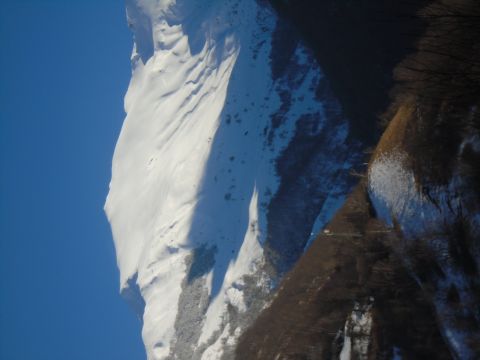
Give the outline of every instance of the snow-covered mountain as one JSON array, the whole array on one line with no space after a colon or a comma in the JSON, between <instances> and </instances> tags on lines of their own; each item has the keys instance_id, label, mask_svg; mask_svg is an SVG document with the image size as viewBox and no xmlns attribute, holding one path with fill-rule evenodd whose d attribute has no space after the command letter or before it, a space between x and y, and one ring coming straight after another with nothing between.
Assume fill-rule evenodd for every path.
<instances>
[{"instance_id":1,"label":"snow-covered mountain","mask_svg":"<svg viewBox=\"0 0 480 360\"><path fill-rule=\"evenodd\" d=\"M265 0L127 0L127 16L135 41L132 57L132 78L125 99L126 118L114 153L110 191L104 208L112 227L120 273L121 292L143 319L143 338L149 359L212 359L231 358L238 337L268 303L271 292L343 201L354 183L347 171L361 161L360 145L349 138L349 125L318 64L289 23L279 18Z\"/></svg>"}]
</instances>

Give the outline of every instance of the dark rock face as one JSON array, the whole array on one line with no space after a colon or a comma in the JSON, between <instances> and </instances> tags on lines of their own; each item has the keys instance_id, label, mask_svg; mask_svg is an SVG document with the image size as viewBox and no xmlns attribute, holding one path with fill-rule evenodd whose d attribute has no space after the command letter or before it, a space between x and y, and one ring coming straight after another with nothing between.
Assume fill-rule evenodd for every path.
<instances>
[{"instance_id":1,"label":"dark rock face","mask_svg":"<svg viewBox=\"0 0 480 360\"><path fill-rule=\"evenodd\" d=\"M267 258L280 275L291 269L303 252L316 218L326 203L328 197L334 197L343 198L346 189L351 189L354 185L355 179L346 172L348 167L358 167L362 157L360 151L361 147L359 143L349 144L339 140L338 134L342 132L343 120L343 115L333 100L325 102L324 117L329 120L328 126L319 129L319 121L322 117L317 114L303 116L298 120L295 135L277 161L277 171L281 179L280 187L270 203L267 214L268 224L266 251ZM324 175L332 172L334 176L328 178Z\"/></svg>"},{"instance_id":2,"label":"dark rock face","mask_svg":"<svg viewBox=\"0 0 480 360\"><path fill-rule=\"evenodd\" d=\"M289 19L311 47L329 80L335 96L339 98L347 116L351 120L352 137L375 144L380 132L377 126L377 116L387 109L390 101L389 92L393 84L393 70L397 63L414 50L414 45L424 26L424 22L414 14L431 1L425 0L410 1L400 0L359 0L355 1L345 0L297 0L293 1L271 0L271 2L281 15Z\"/></svg>"},{"instance_id":3,"label":"dark rock face","mask_svg":"<svg viewBox=\"0 0 480 360\"><path fill-rule=\"evenodd\" d=\"M366 142L349 138L351 129L346 120L343 108L333 93L328 80L318 66L312 51L308 50L301 54L307 59L301 62L298 56L299 49L304 47L304 43L291 20L280 18L273 34L270 55L270 62L272 77L276 81L275 90L280 100L280 107L270 117L270 124L265 130L266 146L270 147L275 137L279 138L283 136L279 128L290 119L293 113L296 119L292 138L275 161L276 172L280 180L280 185L268 206L267 215L267 233L265 247L266 260L273 279L278 280L291 268L303 253L311 234L312 228L319 213L327 213L333 198L343 199L355 185L355 179L348 174L348 168L360 168L363 155L361 149L367 146ZM301 97L295 97L295 91L299 91L312 71L316 73L308 83L308 87L321 107L313 107ZM296 112L295 108L302 108L301 112Z\"/></svg>"}]
</instances>

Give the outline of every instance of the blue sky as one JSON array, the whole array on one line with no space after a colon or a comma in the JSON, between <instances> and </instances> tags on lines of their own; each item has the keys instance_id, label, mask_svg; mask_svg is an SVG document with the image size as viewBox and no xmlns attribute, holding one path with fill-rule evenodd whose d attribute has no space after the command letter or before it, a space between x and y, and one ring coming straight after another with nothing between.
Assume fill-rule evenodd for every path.
<instances>
[{"instance_id":1,"label":"blue sky","mask_svg":"<svg viewBox=\"0 0 480 360\"><path fill-rule=\"evenodd\" d=\"M140 322L118 294L118 275L110 229L103 212L103 203L107 193L113 149L124 117L123 98L130 76L131 35L126 25L123 0L82 1L52 0L1 0L0 5L0 311L0 360L128 360L145 359L140 333Z\"/></svg>"}]
</instances>

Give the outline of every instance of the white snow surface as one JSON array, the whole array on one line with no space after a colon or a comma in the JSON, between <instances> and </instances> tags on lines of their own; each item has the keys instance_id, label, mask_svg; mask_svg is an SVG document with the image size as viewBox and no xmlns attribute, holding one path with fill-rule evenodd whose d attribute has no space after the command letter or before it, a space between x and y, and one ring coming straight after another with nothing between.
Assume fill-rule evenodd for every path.
<instances>
[{"instance_id":1,"label":"white snow surface","mask_svg":"<svg viewBox=\"0 0 480 360\"><path fill-rule=\"evenodd\" d=\"M105 206L114 237L122 293L134 304L143 320L142 334L149 360L172 359L227 359L238 337L255 302L270 291L270 279L263 266L265 262L263 248L266 237L268 204L277 191L281 180L277 175L276 160L294 136L298 118L307 111L320 115L318 133L326 123L323 102L315 95L315 86L322 78L320 70L308 51L299 43L291 56L299 68L293 87L284 79L273 79L270 55L277 17L269 7L253 0L127 0L127 16L135 41L132 57L132 77L125 99L126 116L114 153L110 189ZM293 96L288 108L283 111L283 120L273 128L270 121L282 106L279 90L288 90ZM333 213L331 206L338 206L348 189L334 187L322 210L326 214ZM348 125L344 121L337 124L338 130L330 141L342 144L348 133ZM338 168L324 168L326 184L330 182ZM319 214L313 232L321 229L328 216ZM340 169L349 167L347 162L339 165ZM267 128L272 135L267 142Z\"/></svg>"}]
</instances>

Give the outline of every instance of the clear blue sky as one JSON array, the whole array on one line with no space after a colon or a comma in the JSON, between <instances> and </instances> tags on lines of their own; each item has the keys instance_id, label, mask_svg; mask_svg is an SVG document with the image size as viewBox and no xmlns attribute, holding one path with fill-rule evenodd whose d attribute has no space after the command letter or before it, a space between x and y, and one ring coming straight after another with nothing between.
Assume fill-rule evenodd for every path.
<instances>
[{"instance_id":1,"label":"clear blue sky","mask_svg":"<svg viewBox=\"0 0 480 360\"><path fill-rule=\"evenodd\" d=\"M124 1L102 0L0 0L0 301L0 360L145 360L140 322L118 294L118 275L110 229L103 212L103 203L107 193L113 149L124 117L123 98L130 76L131 35L126 25Z\"/></svg>"}]
</instances>

